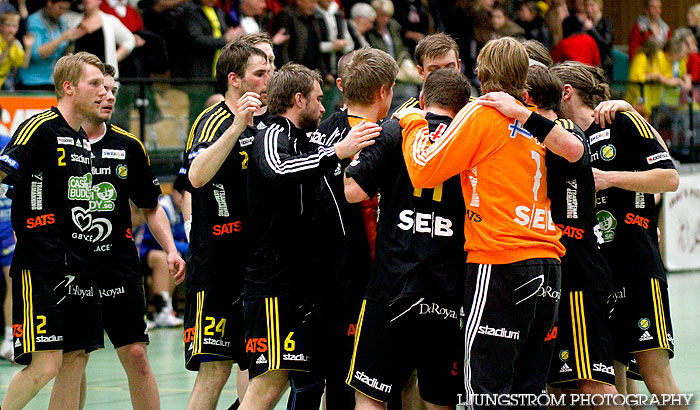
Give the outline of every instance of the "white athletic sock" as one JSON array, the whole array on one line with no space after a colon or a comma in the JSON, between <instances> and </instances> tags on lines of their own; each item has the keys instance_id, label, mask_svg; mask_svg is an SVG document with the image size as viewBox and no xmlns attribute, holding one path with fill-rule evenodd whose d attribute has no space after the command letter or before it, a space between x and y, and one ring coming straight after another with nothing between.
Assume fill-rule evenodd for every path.
<instances>
[{"instance_id":1,"label":"white athletic sock","mask_svg":"<svg viewBox=\"0 0 700 410\"><path fill-rule=\"evenodd\" d=\"M12 338L12 327L6 326L5 327L5 331L4 336L5 340L11 340Z\"/></svg>"},{"instance_id":2,"label":"white athletic sock","mask_svg":"<svg viewBox=\"0 0 700 410\"><path fill-rule=\"evenodd\" d=\"M165 303L165 307L167 307L171 309L172 311L172 299L168 291L162 291L158 293L163 299Z\"/></svg>"}]
</instances>

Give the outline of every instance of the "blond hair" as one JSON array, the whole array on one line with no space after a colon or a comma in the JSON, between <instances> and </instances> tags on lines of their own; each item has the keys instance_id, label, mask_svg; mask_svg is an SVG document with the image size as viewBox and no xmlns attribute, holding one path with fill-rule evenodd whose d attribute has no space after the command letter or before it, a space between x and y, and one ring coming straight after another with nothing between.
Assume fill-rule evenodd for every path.
<instances>
[{"instance_id":1,"label":"blond hair","mask_svg":"<svg viewBox=\"0 0 700 410\"><path fill-rule=\"evenodd\" d=\"M517 40L511 37L504 37L489 41L482 49L477 58L477 69L478 77L481 83L482 92L503 91L517 97L522 97L524 91L529 62L526 47Z\"/></svg>"},{"instance_id":2,"label":"blond hair","mask_svg":"<svg viewBox=\"0 0 700 410\"><path fill-rule=\"evenodd\" d=\"M356 51L344 66L341 81L343 88L343 95L348 103L370 104L374 102L377 93L382 86L386 86L388 90L393 86L399 70L397 63L388 53L378 49L368 47L364 47Z\"/></svg>"},{"instance_id":3,"label":"blond hair","mask_svg":"<svg viewBox=\"0 0 700 410\"><path fill-rule=\"evenodd\" d=\"M559 78L564 85L569 85L577 90L582 102L589 108L594 108L600 103L610 99L610 87L606 80L604 71L600 68L573 61L568 61L554 66L549 70L552 74Z\"/></svg>"},{"instance_id":4,"label":"blond hair","mask_svg":"<svg viewBox=\"0 0 700 410\"><path fill-rule=\"evenodd\" d=\"M93 54L85 52L79 52L77 53L61 57L56 64L53 71L55 91L58 100L61 100L64 95L63 84L67 81L73 85L77 85L82 75L86 65L92 65L98 68L104 75L105 67L101 60Z\"/></svg>"}]
</instances>

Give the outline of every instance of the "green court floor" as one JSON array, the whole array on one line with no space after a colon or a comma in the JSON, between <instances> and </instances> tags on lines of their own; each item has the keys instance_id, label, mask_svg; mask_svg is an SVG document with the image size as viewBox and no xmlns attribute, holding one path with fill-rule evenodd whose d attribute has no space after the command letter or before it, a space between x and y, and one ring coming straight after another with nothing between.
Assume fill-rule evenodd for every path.
<instances>
[{"instance_id":1,"label":"green court floor","mask_svg":"<svg viewBox=\"0 0 700 410\"><path fill-rule=\"evenodd\" d=\"M693 393L695 403L700 402L700 273L669 274L669 288L676 347L676 356L671 362L675 377L680 389L684 393ZM151 333L151 343L149 347L149 356L158 382L161 399L161 407L165 410L185 408L196 374L185 370L182 349L182 329L157 329ZM104 350L93 353L88 364L88 385L86 410L113 410L130 409L130 404L127 380L113 348L109 346ZM10 380L21 367L0 361L0 395L4 396ZM224 389L218 409L226 409L236 399L235 380L233 376ZM27 409L47 410L50 393L50 384L30 403ZM286 397L278 404L277 409L285 409ZM700 404L693 407L700 409Z\"/></svg>"}]
</instances>

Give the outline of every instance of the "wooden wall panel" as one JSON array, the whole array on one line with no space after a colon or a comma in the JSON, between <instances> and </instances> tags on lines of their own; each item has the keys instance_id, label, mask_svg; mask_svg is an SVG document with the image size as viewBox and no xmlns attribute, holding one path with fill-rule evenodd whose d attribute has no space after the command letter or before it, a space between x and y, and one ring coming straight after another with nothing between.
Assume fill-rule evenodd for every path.
<instances>
[{"instance_id":1,"label":"wooden wall panel","mask_svg":"<svg viewBox=\"0 0 700 410\"><path fill-rule=\"evenodd\" d=\"M630 32L636 21L637 16L644 11L644 0L604 0L605 7L604 14L610 18L613 22L615 33L615 43L619 45L627 45ZM663 0L662 17L673 30L686 25L686 15L689 7L698 2L698 0Z\"/></svg>"}]
</instances>

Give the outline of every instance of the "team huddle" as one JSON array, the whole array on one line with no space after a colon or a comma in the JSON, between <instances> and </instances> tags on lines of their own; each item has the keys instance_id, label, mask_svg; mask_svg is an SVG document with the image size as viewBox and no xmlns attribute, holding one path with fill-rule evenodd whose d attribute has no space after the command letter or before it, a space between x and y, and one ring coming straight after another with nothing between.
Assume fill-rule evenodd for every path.
<instances>
[{"instance_id":1,"label":"team huddle","mask_svg":"<svg viewBox=\"0 0 700 410\"><path fill-rule=\"evenodd\" d=\"M420 95L407 101L388 117L399 67L389 53L366 47L342 56L337 65L345 107L324 119L322 80L317 73L292 62L275 71L272 44L266 35L245 35L223 47L216 66L216 86L224 99L203 111L192 125L175 188L182 190L190 244L185 263L177 255L166 217L157 200L160 190L143 145L134 136L108 123L117 90L111 70L87 52L61 58L54 72L59 105L22 123L0 158L0 177L14 188L12 219L18 242L12 267L14 341L16 362L29 365L13 379L1 407L20 410L53 377L52 408L78 408L84 401L84 372L89 352L103 347L103 328L116 348L129 377L133 408L159 407L157 386L146 357L145 305L131 227L131 204L143 211L152 232L167 252L173 277L185 280L184 367L198 373L187 408L214 409L235 362L240 409L272 409L288 383L291 388L288 409L318 409L324 395L327 409L409 407L421 400L426 408L487 407L474 399L480 395L507 394L626 393L626 377L642 379L653 394L679 393L669 367L674 346L665 273L658 248L654 194L676 190L679 176L662 140L650 125L624 101L612 101L602 70L574 62L552 66L535 42L522 43L508 37L490 41L478 55L477 72L484 97L470 98L470 83L460 71L459 48L452 38L440 32L423 38L416 48L415 59L424 84Z\"/></svg>"}]
</instances>

